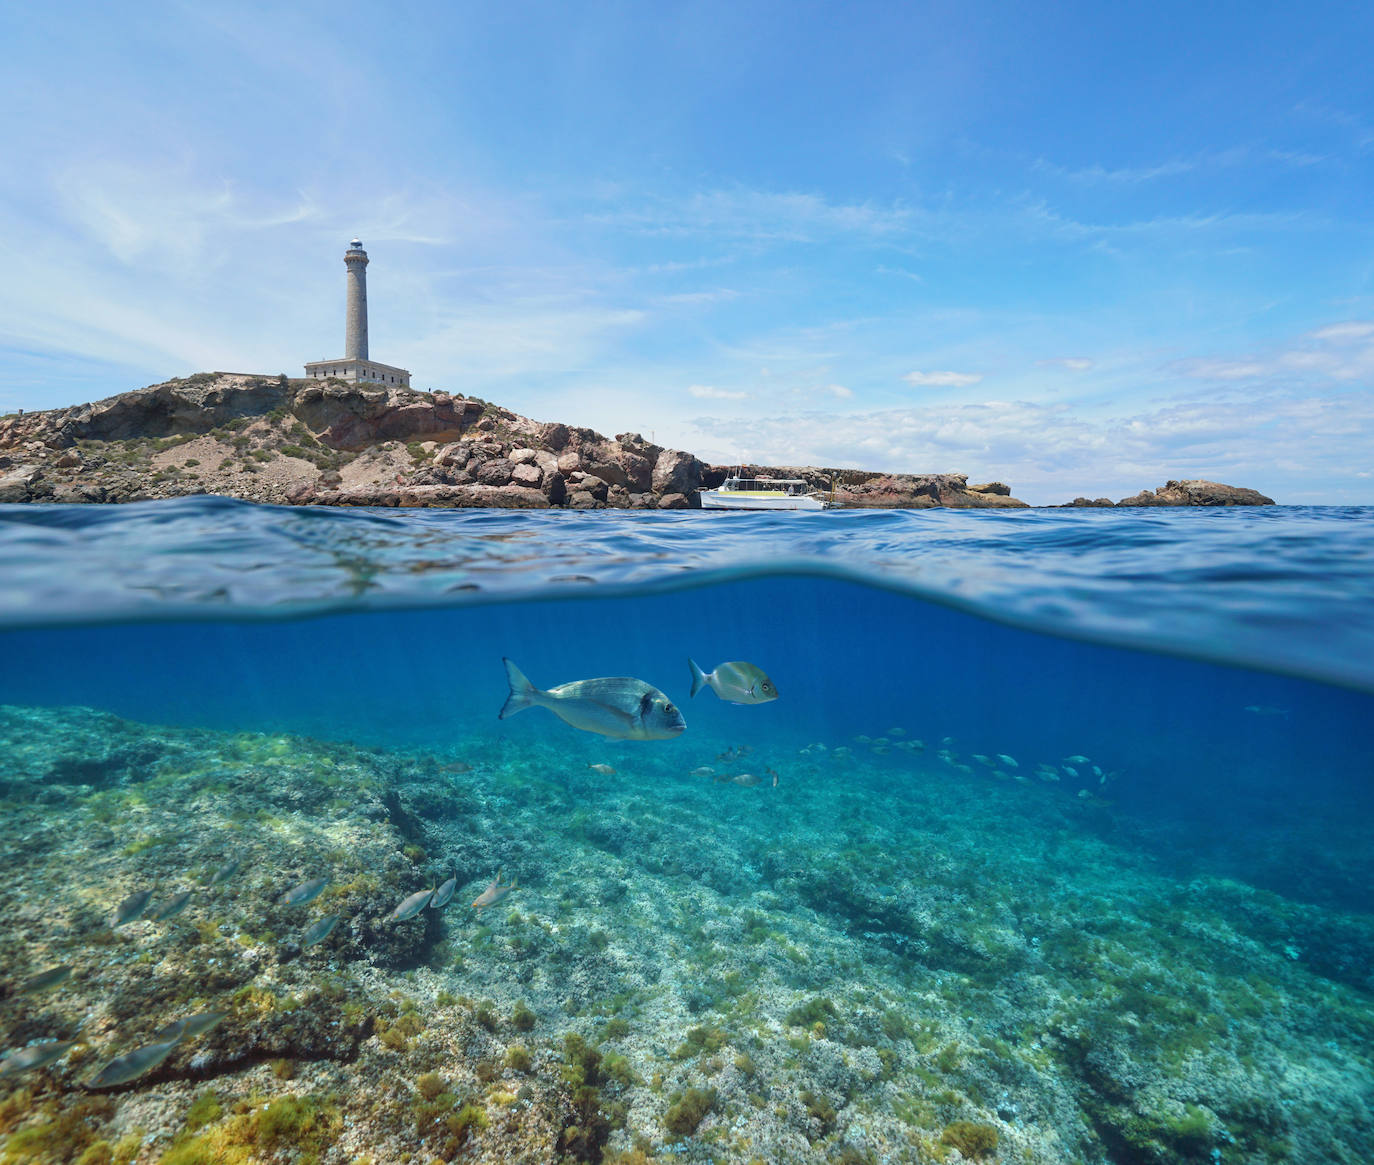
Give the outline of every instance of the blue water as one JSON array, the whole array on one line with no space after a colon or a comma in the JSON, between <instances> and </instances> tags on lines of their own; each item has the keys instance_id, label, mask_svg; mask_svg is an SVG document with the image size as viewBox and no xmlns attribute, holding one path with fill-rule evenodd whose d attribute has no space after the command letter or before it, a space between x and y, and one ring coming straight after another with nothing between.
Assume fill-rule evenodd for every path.
<instances>
[{"instance_id":1,"label":"blue water","mask_svg":"<svg viewBox=\"0 0 1374 1165\"><path fill-rule=\"evenodd\" d=\"M670 803L702 785L688 774L700 765L779 774L779 837L791 811L813 828L821 801L847 789L878 812L948 785L989 854L1012 842L1016 795L1066 814L1061 828L1104 840L1183 888L1201 876L1310 909L1337 912L1354 934L1374 934L1374 517L1370 509L824 513L815 515L288 511L208 498L120 507L0 507L0 706L100 709L139 724L300 736L429 758L557 756L554 773L592 813L616 814L620 794ZM497 721L507 691L501 658L511 657L539 687L595 676L634 675L682 705L688 730L675 741L627 744L576 733L541 709ZM761 707L729 706L708 693L689 699L688 656L706 666L742 659L764 666L782 696ZM1374 1018L1374 977L1351 963L1373 952L1353 940L1319 967ZM1102 1117L1098 1139L1077 1160L1164 1160L1134 1153ZM1371 1145L1367 1123L1337 1115L1335 1145L1352 1155ZM617 770L608 782L584 784L594 762ZM1204 1161L1223 1138L1171 1159ZM1060 767L1056 782L1034 780L1040 763ZM1091 758L1074 777L1061 767L1075 754ZM717 758L744 746L748 760L731 767ZM1266 1147L1250 1160L1300 1160ZM921 740L923 751L893 747L895 740ZM1015 757L985 766L970 757Z\"/></svg>"}]
</instances>

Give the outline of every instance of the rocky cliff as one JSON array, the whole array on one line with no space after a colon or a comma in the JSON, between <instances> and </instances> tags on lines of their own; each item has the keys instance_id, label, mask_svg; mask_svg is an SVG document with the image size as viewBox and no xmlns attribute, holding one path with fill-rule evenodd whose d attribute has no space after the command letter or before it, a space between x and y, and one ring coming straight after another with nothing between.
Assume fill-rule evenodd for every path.
<instances>
[{"instance_id":1,"label":"rocky cliff","mask_svg":"<svg viewBox=\"0 0 1374 1165\"><path fill-rule=\"evenodd\" d=\"M718 485L730 471L626 432L611 439L586 428L534 421L477 398L375 386L207 372L71 408L0 418L0 501L121 502L210 492L269 503L394 506L602 507L675 509L698 505L698 490ZM804 478L846 505L876 507L1023 507L1001 483L969 486L964 475L890 475L843 469L752 467L753 472Z\"/></svg>"}]
</instances>

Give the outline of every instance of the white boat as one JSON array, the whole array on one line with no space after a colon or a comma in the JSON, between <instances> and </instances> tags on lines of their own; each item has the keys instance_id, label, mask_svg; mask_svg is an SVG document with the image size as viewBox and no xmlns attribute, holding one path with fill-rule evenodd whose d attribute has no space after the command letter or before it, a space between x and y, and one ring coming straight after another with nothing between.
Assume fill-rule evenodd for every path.
<instances>
[{"instance_id":1,"label":"white boat","mask_svg":"<svg viewBox=\"0 0 1374 1165\"><path fill-rule=\"evenodd\" d=\"M700 491L701 508L752 510L821 510L829 507L830 502L814 491L801 479L749 478L736 475L727 478L718 489Z\"/></svg>"}]
</instances>

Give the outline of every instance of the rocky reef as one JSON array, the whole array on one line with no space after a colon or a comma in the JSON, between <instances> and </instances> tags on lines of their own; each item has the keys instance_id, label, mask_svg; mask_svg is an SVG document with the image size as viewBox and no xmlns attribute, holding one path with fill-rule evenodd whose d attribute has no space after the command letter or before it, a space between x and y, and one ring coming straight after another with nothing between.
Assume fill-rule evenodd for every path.
<instances>
[{"instance_id":1,"label":"rocky reef","mask_svg":"<svg viewBox=\"0 0 1374 1165\"><path fill-rule=\"evenodd\" d=\"M1065 505L1074 508L1139 507L1160 506L1174 507L1181 506L1232 506L1275 505L1274 500L1253 489L1233 486L1201 479L1186 480L1170 480L1157 490L1146 489L1137 494L1114 503L1109 498L1101 497L1094 499L1079 497Z\"/></svg>"},{"instance_id":2,"label":"rocky reef","mask_svg":"<svg viewBox=\"0 0 1374 1165\"><path fill-rule=\"evenodd\" d=\"M269 503L368 506L679 509L696 506L700 489L718 487L730 470L626 432L611 438L582 427L537 422L476 398L371 385L207 372L122 394L88 405L0 418L0 502L116 502L212 493ZM1005 508L1023 507L1003 484L972 485L960 474L905 475L810 467L753 467L753 472L804 478L845 506Z\"/></svg>"},{"instance_id":3,"label":"rocky reef","mask_svg":"<svg viewBox=\"0 0 1374 1165\"><path fill-rule=\"evenodd\" d=\"M146 726L93 710L2 708L0 1010L9 1049L52 1039L76 1044L51 1066L0 1075L0 1162L96 1165L415 1162L962 1162L1356 1161L1370 1157L1374 1021L1365 980L1374 941L1368 919L1248 886L1232 867L1175 878L1110 803L1111 779L1074 789L1043 765L1027 778L1002 759L930 753L906 735L815 744L785 757L695 741L691 756L636 753L615 772L602 742L471 737L443 755L388 752L295 736ZM225 1017L138 1078L105 1092L87 1088L100 1065L152 1040L169 1020L209 1009ZM111 912L135 890L194 891L189 907L170 919L111 926ZM445 909L389 921L399 901L454 876L460 889ZM479 913L468 905L499 869L519 884L502 903ZM1328 857L1367 877L1363 839L1328 838ZM311 903L285 905L284 891L321 876L329 883ZM330 914L341 920L322 943L302 949L310 924ZM782 774L778 785L734 780L742 764ZM69 965L69 979L37 990L34 972Z\"/></svg>"}]
</instances>

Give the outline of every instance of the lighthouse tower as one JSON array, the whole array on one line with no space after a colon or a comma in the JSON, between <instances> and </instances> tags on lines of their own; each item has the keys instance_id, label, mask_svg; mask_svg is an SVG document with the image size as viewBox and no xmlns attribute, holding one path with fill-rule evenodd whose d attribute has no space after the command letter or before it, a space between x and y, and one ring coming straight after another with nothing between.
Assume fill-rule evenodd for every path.
<instances>
[{"instance_id":1,"label":"lighthouse tower","mask_svg":"<svg viewBox=\"0 0 1374 1165\"><path fill-rule=\"evenodd\" d=\"M410 386L409 370L371 360L369 354L366 270L369 260L360 239L354 237L344 255L346 271L345 355L340 359L310 362L305 365L306 377L312 379L337 379L349 382L371 382L389 386Z\"/></svg>"},{"instance_id":2,"label":"lighthouse tower","mask_svg":"<svg viewBox=\"0 0 1374 1165\"><path fill-rule=\"evenodd\" d=\"M344 256L347 274L346 331L345 356L350 359L368 360L368 340L366 270L369 260L360 240L354 238Z\"/></svg>"}]
</instances>

